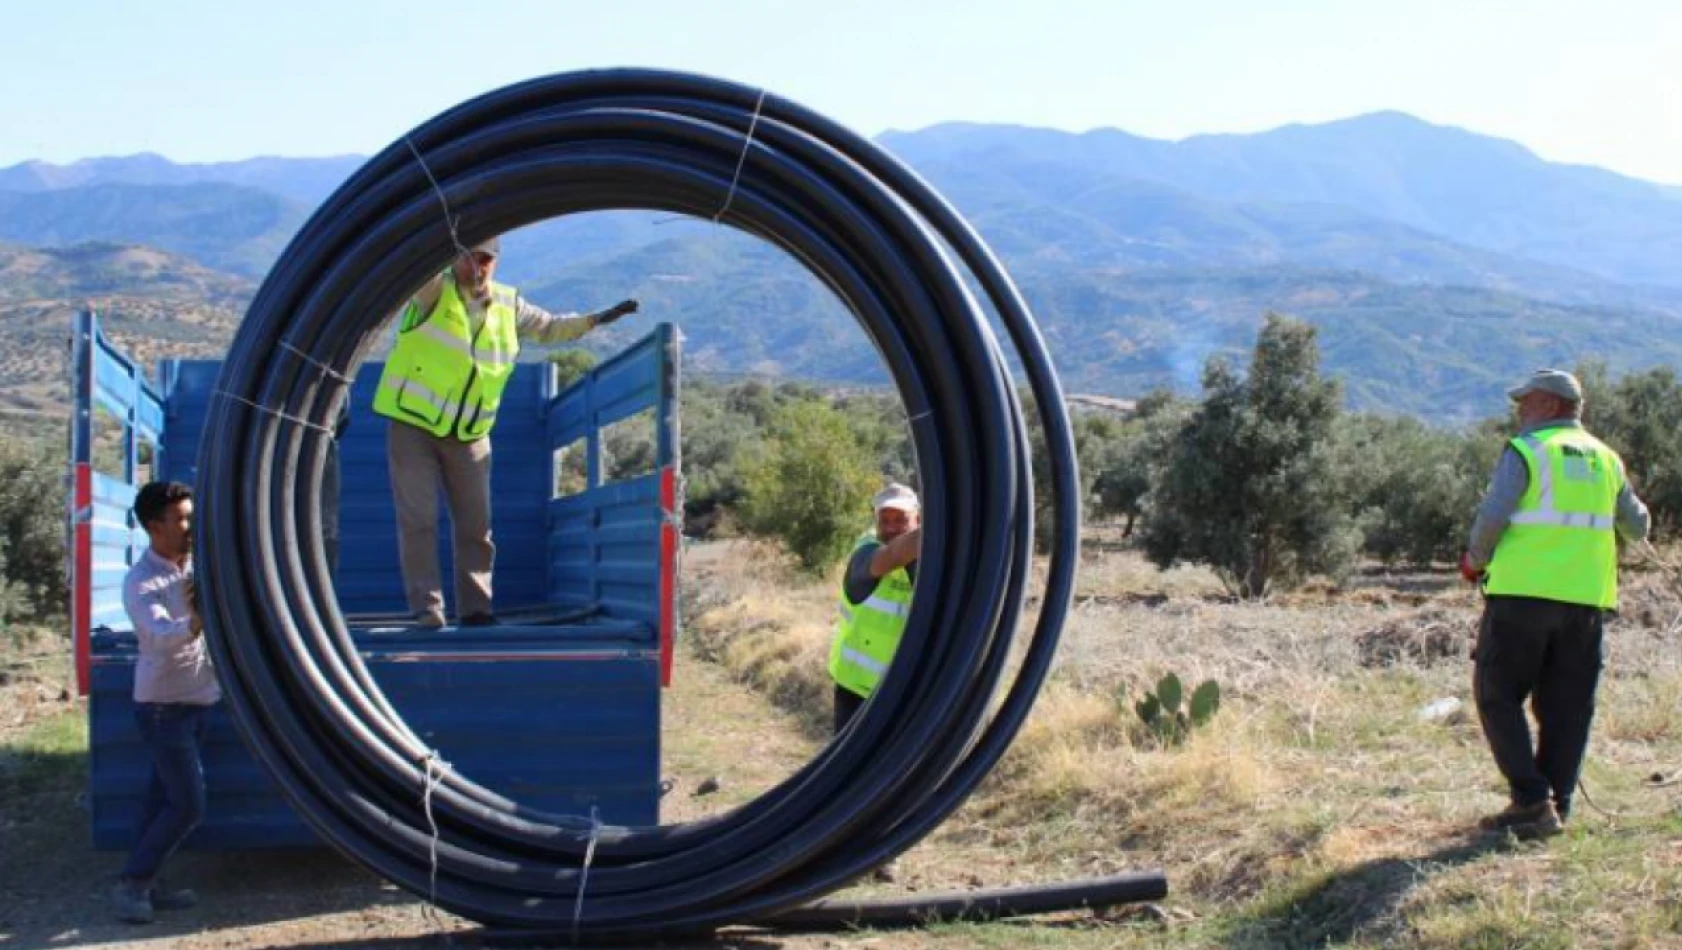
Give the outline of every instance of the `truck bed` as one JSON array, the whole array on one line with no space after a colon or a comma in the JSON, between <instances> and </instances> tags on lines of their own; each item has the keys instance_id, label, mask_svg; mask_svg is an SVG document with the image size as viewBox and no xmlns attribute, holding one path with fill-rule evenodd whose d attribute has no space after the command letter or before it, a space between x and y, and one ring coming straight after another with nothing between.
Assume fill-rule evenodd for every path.
<instances>
[{"instance_id":1,"label":"truck bed","mask_svg":"<svg viewBox=\"0 0 1682 950\"><path fill-rule=\"evenodd\" d=\"M538 809L625 825L658 822L661 688L669 681L676 616L677 499L676 329L666 323L561 392L549 363L521 364L508 385L493 442L492 491L497 626L419 629L406 617L385 451L386 421L371 412L381 364L362 365L350 392L351 422L338 443L342 469L340 562L333 581L337 603L369 673L410 728L458 771L495 791ZM134 721L132 692L136 645L121 605L121 578L147 544L129 509L142 474L141 446L152 445L154 477L191 482L221 365L206 361L166 361L155 384L100 334L94 314L83 313L73 332L78 408L72 464L72 627L80 688L90 696L90 802L95 847L128 848L150 766ZM317 845L243 744L229 713L216 710L205 756L210 814L185 845L198 850ZM654 443L645 469L607 478L603 433L633 416L652 416ZM120 473L92 469L91 418L97 410L124 422L126 463ZM446 594L454 617L448 515L440 512L440 558Z\"/></svg>"}]
</instances>

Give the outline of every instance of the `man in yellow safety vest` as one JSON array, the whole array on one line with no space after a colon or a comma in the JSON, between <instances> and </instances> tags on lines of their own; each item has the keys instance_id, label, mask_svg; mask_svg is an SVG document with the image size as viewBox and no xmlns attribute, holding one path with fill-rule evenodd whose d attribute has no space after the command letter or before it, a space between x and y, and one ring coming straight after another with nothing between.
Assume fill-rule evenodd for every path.
<instances>
[{"instance_id":1,"label":"man in yellow safety vest","mask_svg":"<svg viewBox=\"0 0 1682 950\"><path fill-rule=\"evenodd\" d=\"M1601 668L1604 613L1617 605L1617 537L1645 540L1650 516L1628 483L1620 456L1582 428L1583 390L1574 375L1545 368L1508 392L1517 407L1519 430L1502 455L1476 517L1460 570L1469 582L1482 582L1486 600L1475 652L1474 693L1484 733L1509 787L1510 805L1479 822L1486 831L1508 828L1521 837L1540 838L1557 834L1567 818L1588 740ZM1534 747L1523 705L1529 698L1539 726Z\"/></svg>"},{"instance_id":2,"label":"man in yellow safety vest","mask_svg":"<svg viewBox=\"0 0 1682 950\"><path fill-rule=\"evenodd\" d=\"M492 573L495 551L491 535L491 432L522 341L548 345L571 341L638 309L636 300L627 300L595 314L556 316L522 299L514 288L492 281L501 249L495 237L460 255L448 270L429 280L402 310L396 343L379 382L373 409L388 420L388 460L398 526L400 560L408 608L417 625L434 629L446 625L437 550L437 489L442 482L452 522L457 616L463 626L489 626L498 622L492 612Z\"/></svg>"},{"instance_id":3,"label":"man in yellow safety vest","mask_svg":"<svg viewBox=\"0 0 1682 950\"><path fill-rule=\"evenodd\" d=\"M898 647L910 611L915 574L921 548L920 503L915 491L898 483L887 485L873 500L875 529L860 538L850 556L840 593L839 618L828 664L834 682L834 732L839 733L878 686Z\"/></svg>"}]
</instances>

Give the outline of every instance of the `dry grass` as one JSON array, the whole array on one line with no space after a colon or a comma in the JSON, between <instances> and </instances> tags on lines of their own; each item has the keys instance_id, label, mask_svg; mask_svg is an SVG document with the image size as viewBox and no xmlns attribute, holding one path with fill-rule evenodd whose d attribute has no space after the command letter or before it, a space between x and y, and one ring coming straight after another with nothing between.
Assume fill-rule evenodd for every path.
<instances>
[{"instance_id":1,"label":"dry grass","mask_svg":"<svg viewBox=\"0 0 1682 950\"><path fill-rule=\"evenodd\" d=\"M1476 816L1501 804L1504 794L1471 709L1467 652L1480 604L1447 575L1366 575L1346 591L1323 586L1260 604L1231 602L1208 573L1184 568L1162 574L1131 553L1111 553L1087 560L1051 683L1004 761L958 814L912 854L928 886L1046 879L1156 865L1168 870L1175 902L1196 912L1197 922L1179 925L1171 945L1643 946L1682 941L1682 812L1675 791L1645 786L1648 775L1682 769L1682 597L1673 578L1635 571L1627 580L1624 615L1608 625L1609 661L1585 782L1600 809L1582 807L1568 836L1541 850L1470 835ZM740 548L718 558L742 569L709 572L686 629L707 654L821 733L827 721L829 688L825 668L835 584L801 581L770 550ZM1223 711L1182 745L1165 747L1138 724L1131 702L1167 671L1190 683L1213 677L1224 689ZM1459 699L1463 709L1445 718L1421 718L1422 707L1441 698ZM1125 945L1146 945L1164 937L1129 932Z\"/></svg>"}]
</instances>

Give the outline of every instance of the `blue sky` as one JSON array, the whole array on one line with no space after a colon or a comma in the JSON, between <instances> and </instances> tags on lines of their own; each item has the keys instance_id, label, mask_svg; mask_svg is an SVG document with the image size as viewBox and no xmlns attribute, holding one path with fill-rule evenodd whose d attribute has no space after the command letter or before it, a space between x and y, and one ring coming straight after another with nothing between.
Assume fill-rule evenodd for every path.
<instances>
[{"instance_id":1,"label":"blue sky","mask_svg":"<svg viewBox=\"0 0 1682 950\"><path fill-rule=\"evenodd\" d=\"M810 3L717 0L580 2L237 2L78 0L13 11L0 82L10 119L0 141L0 164L152 151L183 161L373 152L416 124L463 99L531 76L588 67L640 65L694 70L767 87L870 134L952 120L1007 122L1074 130L1108 126L1171 140L1205 132L1244 132L1388 109L1519 141L1550 160L1599 165L1637 177L1682 184L1682 3L1675 0L1389 0L1385 2L1166 0L917 0Z\"/></svg>"}]
</instances>

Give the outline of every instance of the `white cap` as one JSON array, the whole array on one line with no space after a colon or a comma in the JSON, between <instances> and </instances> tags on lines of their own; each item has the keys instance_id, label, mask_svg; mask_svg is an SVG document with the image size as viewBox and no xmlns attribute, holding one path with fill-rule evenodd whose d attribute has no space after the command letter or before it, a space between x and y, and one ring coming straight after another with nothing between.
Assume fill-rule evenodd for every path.
<instances>
[{"instance_id":1,"label":"white cap","mask_svg":"<svg viewBox=\"0 0 1682 950\"><path fill-rule=\"evenodd\" d=\"M873 497L873 509L878 512L885 508L894 508L910 513L920 513L920 502L914 490L900 483L891 483Z\"/></svg>"}]
</instances>

